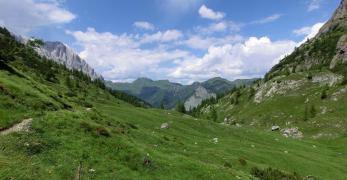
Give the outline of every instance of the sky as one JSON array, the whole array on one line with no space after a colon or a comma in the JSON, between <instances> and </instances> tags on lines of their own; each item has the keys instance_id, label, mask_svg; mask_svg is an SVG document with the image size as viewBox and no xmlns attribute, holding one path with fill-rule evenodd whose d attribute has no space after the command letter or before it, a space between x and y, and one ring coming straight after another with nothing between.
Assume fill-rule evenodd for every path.
<instances>
[{"instance_id":1,"label":"sky","mask_svg":"<svg viewBox=\"0 0 347 180\"><path fill-rule=\"evenodd\" d=\"M50 41L61 41L76 51L92 67L107 80L118 82L130 82L139 77L147 77L155 80L166 79L175 82L187 84L197 81L203 81L213 77L221 77L230 80L248 78L261 77L282 58L307 39L315 36L319 29L331 16L341 0L203 0L59 0L0 0L0 25L6 27L14 33L28 37L34 37Z\"/></svg>"}]
</instances>

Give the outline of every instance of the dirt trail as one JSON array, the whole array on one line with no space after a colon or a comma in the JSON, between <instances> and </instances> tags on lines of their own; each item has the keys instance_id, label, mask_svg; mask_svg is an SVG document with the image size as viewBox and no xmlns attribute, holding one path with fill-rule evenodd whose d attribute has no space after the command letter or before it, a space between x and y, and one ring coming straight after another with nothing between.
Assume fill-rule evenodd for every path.
<instances>
[{"instance_id":1,"label":"dirt trail","mask_svg":"<svg viewBox=\"0 0 347 180\"><path fill-rule=\"evenodd\" d=\"M31 125L33 119L31 118L27 119L25 119L21 122L17 124L16 124L9 128L4 130L0 131L0 135L6 135L14 132L25 131L29 131L29 129Z\"/></svg>"}]
</instances>

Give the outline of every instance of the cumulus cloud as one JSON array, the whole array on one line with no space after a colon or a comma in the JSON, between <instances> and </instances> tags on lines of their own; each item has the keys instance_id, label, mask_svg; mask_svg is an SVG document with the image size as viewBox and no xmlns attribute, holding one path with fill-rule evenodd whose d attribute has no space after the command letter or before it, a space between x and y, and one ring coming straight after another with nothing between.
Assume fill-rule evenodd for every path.
<instances>
[{"instance_id":1,"label":"cumulus cloud","mask_svg":"<svg viewBox=\"0 0 347 180\"><path fill-rule=\"evenodd\" d=\"M241 42L245 39L242 36L238 35L229 35L222 38L212 37L205 37L201 35L193 35L188 38L180 42L179 44L184 45L190 48L195 49L206 50L211 47L214 46L218 46L230 43L232 44Z\"/></svg>"},{"instance_id":2,"label":"cumulus cloud","mask_svg":"<svg viewBox=\"0 0 347 180\"><path fill-rule=\"evenodd\" d=\"M262 19L257 20L252 22L251 24L264 24L272 22L277 20L283 15L279 14L273 14L273 15L266 17Z\"/></svg>"},{"instance_id":3,"label":"cumulus cloud","mask_svg":"<svg viewBox=\"0 0 347 180\"><path fill-rule=\"evenodd\" d=\"M211 34L217 32L222 32L226 31L231 32L236 32L240 31L243 24L239 23L236 23L232 21L219 21L221 22L217 22L209 24L207 27L197 27L196 30L200 33L204 33Z\"/></svg>"},{"instance_id":4,"label":"cumulus cloud","mask_svg":"<svg viewBox=\"0 0 347 180\"><path fill-rule=\"evenodd\" d=\"M77 16L60 6L61 5L60 1L53 0L44 2L35 0L2 0L0 3L0 20L4 26L8 27L10 30L20 34L26 34L36 28L45 26L62 24L70 22Z\"/></svg>"},{"instance_id":5,"label":"cumulus cloud","mask_svg":"<svg viewBox=\"0 0 347 180\"><path fill-rule=\"evenodd\" d=\"M160 64L165 63L174 63L184 58L190 57L190 53L179 49L171 50L159 47L147 49L141 47L141 39L140 39L134 35L126 35L128 34L117 35L107 32L98 32L93 28L89 28L85 31L66 31L75 38L77 43L84 49L80 52L80 56L86 60L93 67L100 72L106 79L118 81L123 81L129 79L134 79L138 77L158 77L167 74L170 68L161 67ZM161 35L158 39L162 38Z\"/></svg>"},{"instance_id":6,"label":"cumulus cloud","mask_svg":"<svg viewBox=\"0 0 347 180\"><path fill-rule=\"evenodd\" d=\"M210 47L205 55L200 58L182 61L177 67L175 71L169 75L182 81L191 79L192 80L205 80L215 76L219 76L231 79L239 78L260 77L279 61L282 56L292 51L297 44L295 41L272 41L267 37L255 38L257 37L251 37L242 43L228 44Z\"/></svg>"},{"instance_id":7,"label":"cumulus cloud","mask_svg":"<svg viewBox=\"0 0 347 180\"><path fill-rule=\"evenodd\" d=\"M293 33L299 36L304 36L304 38L302 42L300 44L304 42L308 39L310 39L316 36L316 35L319 31L321 27L325 24L324 22L321 22L317 23L311 26L307 26L294 30Z\"/></svg>"},{"instance_id":8,"label":"cumulus cloud","mask_svg":"<svg viewBox=\"0 0 347 180\"><path fill-rule=\"evenodd\" d=\"M232 35L221 37L206 37L199 35L184 35L181 39L171 38L170 47L161 46L162 41L164 33L153 33L161 35L153 39L158 40L157 44L149 48L143 43L144 36L125 34L118 35L107 32L97 32L94 28L89 28L85 31L68 31L67 33L73 36L82 48L80 55L107 79L117 81L125 81L139 77L150 77L156 79L167 79L178 82L184 83L188 83L205 80L215 76L220 76L230 79L241 78L260 77L274 65L283 55L292 51L298 43L291 41L272 41L267 37L256 38L258 37L244 38L238 35ZM206 50L202 56L198 56L183 46Z\"/></svg>"},{"instance_id":9,"label":"cumulus cloud","mask_svg":"<svg viewBox=\"0 0 347 180\"><path fill-rule=\"evenodd\" d=\"M202 5L199 10L199 15L203 18L214 20L219 20L224 18L225 17L225 13L221 12L215 11L205 6L207 5Z\"/></svg>"},{"instance_id":10,"label":"cumulus cloud","mask_svg":"<svg viewBox=\"0 0 347 180\"><path fill-rule=\"evenodd\" d=\"M183 33L182 32L178 30L172 29L173 30L168 30L164 32L159 31L159 32L152 34L146 34L142 37L141 41L142 43L159 42L167 42L176 40L182 37L183 35Z\"/></svg>"},{"instance_id":11,"label":"cumulus cloud","mask_svg":"<svg viewBox=\"0 0 347 180\"><path fill-rule=\"evenodd\" d=\"M321 6L322 0L310 0L309 5L308 3L307 11L311 12L312 11L319 9Z\"/></svg>"},{"instance_id":12,"label":"cumulus cloud","mask_svg":"<svg viewBox=\"0 0 347 180\"><path fill-rule=\"evenodd\" d=\"M152 24L148 22L144 21L137 21L136 23L135 21L133 25L137 28L147 30L154 30L155 28L156 27Z\"/></svg>"}]
</instances>

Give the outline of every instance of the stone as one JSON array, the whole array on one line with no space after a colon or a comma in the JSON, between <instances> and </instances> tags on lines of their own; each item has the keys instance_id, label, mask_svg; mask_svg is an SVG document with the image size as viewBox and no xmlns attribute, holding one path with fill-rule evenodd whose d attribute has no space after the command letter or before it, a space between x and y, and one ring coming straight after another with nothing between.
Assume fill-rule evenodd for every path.
<instances>
[{"instance_id":1,"label":"stone","mask_svg":"<svg viewBox=\"0 0 347 180\"><path fill-rule=\"evenodd\" d=\"M272 126L271 131L276 131L280 130L280 127L276 125L274 126Z\"/></svg>"},{"instance_id":2,"label":"stone","mask_svg":"<svg viewBox=\"0 0 347 180\"><path fill-rule=\"evenodd\" d=\"M298 127L293 127L291 128L287 128L282 130L282 132L283 136L287 137L291 137L297 139L303 138L303 133L300 131L299 131Z\"/></svg>"},{"instance_id":3,"label":"stone","mask_svg":"<svg viewBox=\"0 0 347 180\"><path fill-rule=\"evenodd\" d=\"M168 123L164 123L161 125L161 129L168 129L169 128L169 124Z\"/></svg>"},{"instance_id":4,"label":"stone","mask_svg":"<svg viewBox=\"0 0 347 180\"><path fill-rule=\"evenodd\" d=\"M216 144L218 143L218 138L213 138L212 141L215 145Z\"/></svg>"}]
</instances>

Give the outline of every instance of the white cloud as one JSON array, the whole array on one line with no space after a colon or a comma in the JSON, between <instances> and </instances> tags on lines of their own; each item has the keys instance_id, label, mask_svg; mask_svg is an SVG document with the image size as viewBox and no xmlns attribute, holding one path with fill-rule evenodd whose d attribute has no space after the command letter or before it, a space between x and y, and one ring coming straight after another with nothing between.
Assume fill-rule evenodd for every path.
<instances>
[{"instance_id":1,"label":"white cloud","mask_svg":"<svg viewBox=\"0 0 347 180\"><path fill-rule=\"evenodd\" d=\"M300 44L304 42L308 39L310 39L316 36L316 34L319 32L320 28L326 23L320 23L322 22L318 23L317 23L312 26L306 26L299 29L294 30L293 33L299 36L305 36L305 37L301 43Z\"/></svg>"},{"instance_id":2,"label":"white cloud","mask_svg":"<svg viewBox=\"0 0 347 180\"><path fill-rule=\"evenodd\" d=\"M33 29L45 26L62 24L70 22L77 16L65 9L61 7L60 1L53 0L44 2L40 1L30 0L0 0L0 19L1 23L10 29L10 30L20 34L25 34L33 30Z\"/></svg>"},{"instance_id":3,"label":"white cloud","mask_svg":"<svg viewBox=\"0 0 347 180\"><path fill-rule=\"evenodd\" d=\"M73 36L77 42L83 49L80 53L81 57L85 59L93 67L103 75L106 79L118 81L123 81L129 79L134 79L138 77L166 77L165 74L168 74L169 68L161 67L160 63L169 63L173 64L181 59L191 57L190 53L179 49L171 50L166 50L168 49L158 47L149 49L141 48L140 45L142 40L133 35L129 35L125 34L121 35L117 35L107 32L101 33L92 28L89 28L85 31L77 31L73 32L69 31L67 33Z\"/></svg>"},{"instance_id":4,"label":"white cloud","mask_svg":"<svg viewBox=\"0 0 347 180\"><path fill-rule=\"evenodd\" d=\"M232 32L236 32L240 31L241 27L243 26L243 24L239 24L231 21L222 21L218 22L209 24L207 27L197 27L196 30L200 33L205 33L209 34L217 32L221 32L225 31Z\"/></svg>"},{"instance_id":5,"label":"white cloud","mask_svg":"<svg viewBox=\"0 0 347 180\"><path fill-rule=\"evenodd\" d=\"M148 22L144 21L136 21L138 22L134 22L134 24L133 24L136 28L148 30L153 30L155 29L154 25Z\"/></svg>"},{"instance_id":6,"label":"white cloud","mask_svg":"<svg viewBox=\"0 0 347 180\"><path fill-rule=\"evenodd\" d=\"M322 0L310 0L309 5L308 3L307 11L311 12L312 11L319 9L321 6Z\"/></svg>"},{"instance_id":7,"label":"white cloud","mask_svg":"<svg viewBox=\"0 0 347 180\"><path fill-rule=\"evenodd\" d=\"M272 22L277 20L283 15L279 14L273 14L273 15L266 17L262 19L257 20L252 22L251 24L264 24Z\"/></svg>"},{"instance_id":8,"label":"white cloud","mask_svg":"<svg viewBox=\"0 0 347 180\"><path fill-rule=\"evenodd\" d=\"M200 35L192 35L187 39L181 42L180 43L180 44L185 45L191 48L196 49L206 50L211 47L214 46L219 46L230 43L231 44L239 43L239 42L243 41L243 37L239 35L231 35L220 38L212 37L204 37Z\"/></svg>"},{"instance_id":9,"label":"white cloud","mask_svg":"<svg viewBox=\"0 0 347 180\"><path fill-rule=\"evenodd\" d=\"M225 17L225 13L221 12L213 11L215 10L210 9L204 5L202 5L199 10L199 13L202 18L204 18L214 20L219 20L224 18Z\"/></svg>"},{"instance_id":10,"label":"white cloud","mask_svg":"<svg viewBox=\"0 0 347 180\"><path fill-rule=\"evenodd\" d=\"M178 30L172 29L173 30L168 30L164 32L159 31L159 32L152 34L146 34L142 37L141 42L142 43L160 42L166 42L173 41L177 40L183 36L182 32Z\"/></svg>"},{"instance_id":11,"label":"white cloud","mask_svg":"<svg viewBox=\"0 0 347 180\"><path fill-rule=\"evenodd\" d=\"M228 44L210 47L205 55L200 58L192 59L188 59L180 63L174 72L169 75L177 79L181 79L181 81L188 80L196 81L197 80L205 80L215 76L219 76L231 79L239 78L260 77L279 61L280 57L292 51L297 44L295 41L272 41L267 37L255 38L257 37L251 37L242 43Z\"/></svg>"}]
</instances>

